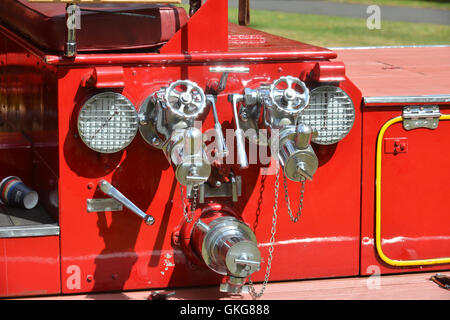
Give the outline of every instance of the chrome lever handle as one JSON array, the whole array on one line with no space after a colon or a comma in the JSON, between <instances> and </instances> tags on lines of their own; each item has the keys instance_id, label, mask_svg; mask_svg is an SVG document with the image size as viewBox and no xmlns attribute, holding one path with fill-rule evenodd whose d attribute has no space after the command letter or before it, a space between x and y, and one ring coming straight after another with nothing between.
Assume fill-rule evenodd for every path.
<instances>
[{"instance_id":1,"label":"chrome lever handle","mask_svg":"<svg viewBox=\"0 0 450 320\"><path fill-rule=\"evenodd\" d=\"M105 180L101 180L99 184L100 188L102 192L120 202L134 213L143 219L147 225L151 225L155 223L154 217L145 213L121 193L113 186Z\"/></svg>"},{"instance_id":2,"label":"chrome lever handle","mask_svg":"<svg viewBox=\"0 0 450 320\"><path fill-rule=\"evenodd\" d=\"M219 156L221 157L225 157L228 155L228 151L220 122L218 118L218 115L215 102L215 97L211 95L207 95L207 100L211 103L213 114L215 124L214 125L217 136L217 148L219 152Z\"/></svg>"},{"instance_id":3,"label":"chrome lever handle","mask_svg":"<svg viewBox=\"0 0 450 320\"><path fill-rule=\"evenodd\" d=\"M260 262L259 261L255 261L243 259L239 259L237 258L233 261L237 264L253 266L259 267L260 266Z\"/></svg>"},{"instance_id":4,"label":"chrome lever handle","mask_svg":"<svg viewBox=\"0 0 450 320\"><path fill-rule=\"evenodd\" d=\"M231 103L232 102L234 116L236 129L235 134L236 137L238 162L240 165L241 169L245 169L249 167L247 156L245 148L245 142L244 131L240 128L238 115L237 108L237 103L244 99L243 95L237 94L232 94L228 96Z\"/></svg>"}]
</instances>

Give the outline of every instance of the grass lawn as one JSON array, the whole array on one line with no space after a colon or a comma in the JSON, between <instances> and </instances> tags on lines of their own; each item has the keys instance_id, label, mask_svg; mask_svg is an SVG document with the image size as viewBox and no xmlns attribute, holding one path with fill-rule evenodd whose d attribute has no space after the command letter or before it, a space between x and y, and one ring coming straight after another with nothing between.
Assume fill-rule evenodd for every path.
<instances>
[{"instance_id":1,"label":"grass lawn","mask_svg":"<svg viewBox=\"0 0 450 320\"><path fill-rule=\"evenodd\" d=\"M450 45L450 26L404 22L382 21L380 30L369 30L366 25L366 19L356 18L337 17L291 13L257 10L251 9L251 22L249 27L303 42L326 47L355 46L383 46L406 45L436 45L443 44ZM234 8L229 8L229 22L238 23L238 10ZM372 2L384 2L389 3L396 2L431 2L429 1L403 0L382 0ZM360 2L372 0L332 0L336 1L351 1ZM182 6L188 11L190 5L183 4Z\"/></svg>"},{"instance_id":2,"label":"grass lawn","mask_svg":"<svg viewBox=\"0 0 450 320\"><path fill-rule=\"evenodd\" d=\"M352 3L363 4L372 5L370 4L393 6L401 6L421 8L428 8L439 9L450 10L450 1L446 0L324 0L327 1L346 3Z\"/></svg>"},{"instance_id":3,"label":"grass lawn","mask_svg":"<svg viewBox=\"0 0 450 320\"><path fill-rule=\"evenodd\" d=\"M258 10L252 10L250 27L270 33L296 40L312 44L329 47L345 46L416 45L425 45L450 44L450 26L430 24L424 24L404 22L382 21L380 30L369 30L366 25L366 19L299 14ZM229 9L229 21L237 23L237 9Z\"/></svg>"}]
</instances>

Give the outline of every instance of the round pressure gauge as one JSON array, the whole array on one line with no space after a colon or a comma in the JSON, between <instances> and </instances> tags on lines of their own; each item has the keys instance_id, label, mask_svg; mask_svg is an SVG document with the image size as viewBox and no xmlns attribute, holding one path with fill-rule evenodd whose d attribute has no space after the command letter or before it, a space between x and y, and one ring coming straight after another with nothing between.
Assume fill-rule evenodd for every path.
<instances>
[{"instance_id":1,"label":"round pressure gauge","mask_svg":"<svg viewBox=\"0 0 450 320\"><path fill-rule=\"evenodd\" d=\"M91 97L84 105L80 111L78 119L78 129L80 137L87 146L93 150L102 153L114 153L122 150L129 145L137 133L138 127L138 118L136 109L133 105L127 98L120 94L112 92L104 92Z\"/></svg>"}]
</instances>

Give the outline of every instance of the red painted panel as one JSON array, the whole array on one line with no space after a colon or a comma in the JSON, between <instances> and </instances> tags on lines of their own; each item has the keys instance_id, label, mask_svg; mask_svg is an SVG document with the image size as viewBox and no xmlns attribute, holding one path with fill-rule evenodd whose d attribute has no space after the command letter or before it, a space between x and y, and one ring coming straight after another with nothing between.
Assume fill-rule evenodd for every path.
<instances>
[{"instance_id":1,"label":"red painted panel","mask_svg":"<svg viewBox=\"0 0 450 320\"><path fill-rule=\"evenodd\" d=\"M49 236L47 237L15 238L0 239L0 295L5 297L56 294L60 293L60 279L59 236Z\"/></svg>"},{"instance_id":2,"label":"red painted panel","mask_svg":"<svg viewBox=\"0 0 450 320\"><path fill-rule=\"evenodd\" d=\"M406 138L408 142L407 153L383 153L382 162L381 226L383 251L390 259L409 260L450 257L450 251L450 218L448 214L447 190L450 173L448 169L450 124L448 121L441 121L437 130L421 129L405 131L400 123L393 125L385 133L386 139ZM362 213L361 274L368 274L374 271L373 266L378 266L383 273L394 273L443 269L448 268L448 264L423 267L392 267L381 261L374 248L375 184L375 146L378 133L382 125L392 118L401 115L401 109L395 108L367 110L363 113L363 146ZM441 112L448 114L450 109L441 105Z\"/></svg>"},{"instance_id":3,"label":"red painted panel","mask_svg":"<svg viewBox=\"0 0 450 320\"><path fill-rule=\"evenodd\" d=\"M191 17L187 24L182 27L168 42L160 51L162 53L176 53L180 52L184 53L193 52L226 52L228 48L228 3L224 0L209 0Z\"/></svg>"},{"instance_id":4,"label":"red painted panel","mask_svg":"<svg viewBox=\"0 0 450 320\"><path fill-rule=\"evenodd\" d=\"M59 114L60 160L60 211L62 275L62 292L67 293L112 290L218 284L221 278L212 272L190 262L180 248L172 243L172 233L183 221L179 189L171 168L160 150L153 149L138 135L126 150L113 155L100 155L86 147L77 136L76 119L83 100L98 91L80 87L83 77L91 72L91 68L76 69L62 68L60 74ZM355 275L359 273L360 157L360 116L358 111L354 127L345 140L336 145L324 147L314 146L320 159L320 167L312 182L307 185L302 220L297 224L290 223L280 180L279 216L271 281L317 277L346 276ZM267 177L261 194L260 164L244 171L233 165L234 172L243 177L242 196L236 204L225 198L219 201L234 207L255 231L264 261L261 271L254 275L253 280L263 280L267 261L272 217L274 175ZM122 92L138 107L148 95L169 82L180 79L190 79L205 88L209 80L218 76L208 73L208 64L195 66L146 66L125 68L125 86ZM230 74L227 88L217 101L219 116L224 129L233 128L231 104L227 101L227 94L242 91L244 87L256 88L262 83L271 82L283 75L299 76L310 71L315 63L274 64L249 64L250 74ZM145 226L140 219L126 209L122 212L86 213L86 198L105 197L96 188L90 189L89 184L96 186L100 179L107 179L139 207L156 218L155 225ZM353 98L356 106L361 99L359 91L347 80L342 86ZM292 208L298 205L299 184L289 182ZM211 112L202 124L204 130L214 127ZM71 281L76 273L82 278L80 284ZM292 253L295 253L296 263L292 264ZM258 211L258 201L261 197L262 201Z\"/></svg>"}]
</instances>

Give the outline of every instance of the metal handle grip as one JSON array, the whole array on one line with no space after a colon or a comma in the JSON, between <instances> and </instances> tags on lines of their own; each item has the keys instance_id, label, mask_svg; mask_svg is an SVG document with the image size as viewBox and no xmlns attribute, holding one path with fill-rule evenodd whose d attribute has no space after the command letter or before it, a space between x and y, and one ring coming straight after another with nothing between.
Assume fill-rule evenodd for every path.
<instances>
[{"instance_id":1,"label":"metal handle grip","mask_svg":"<svg viewBox=\"0 0 450 320\"><path fill-rule=\"evenodd\" d=\"M260 261L255 261L243 259L237 259L237 258L234 260L236 264L246 265L259 267L260 265Z\"/></svg>"},{"instance_id":2,"label":"metal handle grip","mask_svg":"<svg viewBox=\"0 0 450 320\"><path fill-rule=\"evenodd\" d=\"M155 221L153 217L152 216L145 213L121 193L113 186L108 182L105 180L101 180L99 186L100 184L100 189L107 195L113 198L121 203L129 209L134 213L143 219L147 225L152 225Z\"/></svg>"},{"instance_id":3,"label":"metal handle grip","mask_svg":"<svg viewBox=\"0 0 450 320\"><path fill-rule=\"evenodd\" d=\"M237 150L238 163L239 163L241 168L244 169L248 168L249 166L247 158L247 156L245 148L245 142L244 131L241 129L237 129L235 133L236 136Z\"/></svg>"},{"instance_id":4,"label":"metal handle grip","mask_svg":"<svg viewBox=\"0 0 450 320\"><path fill-rule=\"evenodd\" d=\"M225 139L223 135L222 127L218 118L218 115L216 107L215 100L214 96L208 94L207 99L207 100L211 103L213 114L215 124L214 125L217 137L216 143L220 158L221 157L226 157L228 154L228 150L226 144Z\"/></svg>"},{"instance_id":5,"label":"metal handle grip","mask_svg":"<svg viewBox=\"0 0 450 320\"><path fill-rule=\"evenodd\" d=\"M225 157L228 155L228 151L225 140L223 135L222 128L219 122L218 124L215 124L215 129L217 137L217 142L216 140L217 146L218 151L219 149L219 156L221 157Z\"/></svg>"},{"instance_id":6,"label":"metal handle grip","mask_svg":"<svg viewBox=\"0 0 450 320\"><path fill-rule=\"evenodd\" d=\"M243 96L239 94L233 94L229 96L229 100L232 102L236 131L235 132L237 147L237 152L238 162L243 170L249 167L249 165L247 160L247 156L245 148L245 142L244 131L240 128L238 115L237 108L237 102L243 99Z\"/></svg>"}]
</instances>

